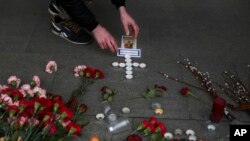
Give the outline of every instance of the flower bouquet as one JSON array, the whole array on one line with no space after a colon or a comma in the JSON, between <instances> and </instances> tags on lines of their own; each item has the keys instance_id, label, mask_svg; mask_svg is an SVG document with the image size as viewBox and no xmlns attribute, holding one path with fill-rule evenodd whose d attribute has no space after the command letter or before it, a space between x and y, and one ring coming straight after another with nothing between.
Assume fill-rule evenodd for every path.
<instances>
[{"instance_id":1,"label":"flower bouquet","mask_svg":"<svg viewBox=\"0 0 250 141\"><path fill-rule=\"evenodd\" d=\"M15 76L13 76L8 79L9 86L4 85L0 85L0 140L7 141L59 141L63 141L67 136L78 135L81 133L81 129L85 124L85 123L81 115L85 112L87 108L86 105L77 105L75 110L73 110L68 106L64 102L60 96L47 93L44 89L40 88L40 80L38 76L33 77L33 79L30 84L25 84L20 87L19 86L22 81Z\"/></svg>"},{"instance_id":2,"label":"flower bouquet","mask_svg":"<svg viewBox=\"0 0 250 141\"><path fill-rule=\"evenodd\" d=\"M146 136L150 136L151 139L149 140L154 141L166 141L166 138L163 136L166 134L167 130L165 125L161 122L159 122L157 118L153 116L148 120L143 120L137 128L136 131L140 134Z\"/></svg>"}]
</instances>

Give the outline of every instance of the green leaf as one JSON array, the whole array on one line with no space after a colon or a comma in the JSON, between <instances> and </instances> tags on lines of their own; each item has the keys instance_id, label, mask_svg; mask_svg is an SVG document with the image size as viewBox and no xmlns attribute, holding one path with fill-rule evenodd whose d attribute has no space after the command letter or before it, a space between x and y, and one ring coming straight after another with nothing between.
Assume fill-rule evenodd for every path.
<instances>
[{"instance_id":1,"label":"green leaf","mask_svg":"<svg viewBox=\"0 0 250 141\"><path fill-rule=\"evenodd\" d=\"M108 101L111 102L113 101L113 98L112 97L108 97Z\"/></svg>"},{"instance_id":2,"label":"green leaf","mask_svg":"<svg viewBox=\"0 0 250 141\"><path fill-rule=\"evenodd\" d=\"M76 122L78 124L83 127L84 126L88 125L89 124L89 120L85 119L87 118L82 117L80 118L78 118Z\"/></svg>"},{"instance_id":3,"label":"green leaf","mask_svg":"<svg viewBox=\"0 0 250 141\"><path fill-rule=\"evenodd\" d=\"M109 93L108 95L107 93L103 95L104 100L105 99L108 99L109 97Z\"/></svg>"}]
</instances>

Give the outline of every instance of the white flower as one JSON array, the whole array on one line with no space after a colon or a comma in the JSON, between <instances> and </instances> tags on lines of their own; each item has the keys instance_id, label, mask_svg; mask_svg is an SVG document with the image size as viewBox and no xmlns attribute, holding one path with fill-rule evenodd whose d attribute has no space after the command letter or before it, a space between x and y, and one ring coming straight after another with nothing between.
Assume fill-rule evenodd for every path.
<instances>
[{"instance_id":1,"label":"white flower","mask_svg":"<svg viewBox=\"0 0 250 141\"><path fill-rule=\"evenodd\" d=\"M18 88L21 83L21 80L15 76L10 76L7 81L7 83L17 88L17 86Z\"/></svg>"},{"instance_id":2,"label":"white flower","mask_svg":"<svg viewBox=\"0 0 250 141\"><path fill-rule=\"evenodd\" d=\"M47 65L46 66L45 72L46 71L48 73L52 74L52 73L57 71L57 63L54 61L49 61Z\"/></svg>"}]
</instances>

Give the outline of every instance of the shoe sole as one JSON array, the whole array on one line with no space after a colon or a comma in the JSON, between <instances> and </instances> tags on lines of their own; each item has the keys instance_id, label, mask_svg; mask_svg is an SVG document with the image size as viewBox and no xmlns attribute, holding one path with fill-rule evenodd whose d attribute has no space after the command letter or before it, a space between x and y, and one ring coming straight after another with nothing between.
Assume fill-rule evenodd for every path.
<instances>
[{"instance_id":1,"label":"shoe sole","mask_svg":"<svg viewBox=\"0 0 250 141\"><path fill-rule=\"evenodd\" d=\"M53 34L54 34L68 41L69 42L74 43L72 44L82 45L86 45L91 43L92 41L91 39L90 41L85 43L77 42L72 41L67 38L66 38L62 36L57 32L53 30L51 30Z\"/></svg>"},{"instance_id":2,"label":"shoe sole","mask_svg":"<svg viewBox=\"0 0 250 141\"><path fill-rule=\"evenodd\" d=\"M53 16L58 16L60 14L58 13L53 12L50 8L49 8L48 7L48 12Z\"/></svg>"}]
</instances>

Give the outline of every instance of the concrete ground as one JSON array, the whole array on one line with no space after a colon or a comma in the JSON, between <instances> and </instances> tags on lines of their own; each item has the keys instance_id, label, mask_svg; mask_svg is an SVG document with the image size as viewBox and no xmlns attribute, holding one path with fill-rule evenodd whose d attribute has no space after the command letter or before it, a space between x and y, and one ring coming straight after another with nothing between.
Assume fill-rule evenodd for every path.
<instances>
[{"instance_id":1,"label":"concrete ground","mask_svg":"<svg viewBox=\"0 0 250 141\"><path fill-rule=\"evenodd\" d=\"M165 85L169 88L166 97L154 100L162 103L166 112L162 115L157 117L166 124L168 131L173 133L177 127L183 130L190 129L195 129L197 137L204 137L209 141L226 141L230 139L228 137L230 124L250 123L250 116L244 112L229 111L236 116L237 120L232 123L225 118L217 125L216 132L208 132L206 128L206 124L209 120L212 102L211 98L208 94L198 90L193 89L193 92L200 98L209 104L204 104L191 97L186 98L180 95L179 91L184 85L173 81L164 79L157 71L163 71L171 75L189 82L196 85L200 85L190 72L175 62L188 57L201 71L210 72L212 79L216 82L222 82L221 72L226 69L231 70L235 65L242 79L245 80L247 75L247 64L249 64L250 45L250 20L249 16L250 8L250 1L246 0L159 0L127 0L127 8L129 12L136 20L140 27L140 34L138 40L138 48L142 48L142 58L134 60L140 62L144 62L148 65L146 69L135 69L134 74L135 79L129 80L124 79L125 70L113 68L110 64L114 61L123 61L123 59L107 51L101 50L95 42L90 45L74 45L51 33L50 26L50 19L47 11L49 0L0 0L1 17L0 20L0 46L1 50L0 55L0 83L5 84L8 77L14 74L21 78L24 82L30 80L33 75L39 75L42 80L42 87L53 93L60 94L67 100L71 93L80 83L79 79L74 77L72 72L75 66L79 64L83 64L99 68L105 72L106 78L98 81L90 87L88 93L80 100L89 106L89 110L86 114L91 123L83 129L83 134L80 140L87 140L88 136L94 134L98 134L108 141L125 141L126 137L132 130L128 131L112 136L105 131L106 123L95 120L95 115L102 111L102 105L98 100L100 93L100 89L104 84L119 91L116 98L119 99L140 95L149 85L160 84ZM94 0L94 3L89 6L101 24L107 28L119 41L123 32L119 19L118 13L113 5L111 5L109 0ZM129 117L134 129L141 120L152 116L153 112L150 108L150 102L143 100L135 100L128 103L121 102L112 104L113 111L122 116ZM58 72L51 75L47 74L44 70L46 63L50 60L55 60L58 64ZM121 114L121 108L125 106L131 108L131 113L127 115ZM219 94L226 99L231 100L225 95L221 93ZM143 141L148 141L149 139L145 137Z\"/></svg>"}]
</instances>

